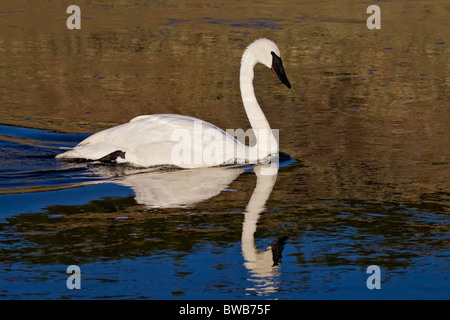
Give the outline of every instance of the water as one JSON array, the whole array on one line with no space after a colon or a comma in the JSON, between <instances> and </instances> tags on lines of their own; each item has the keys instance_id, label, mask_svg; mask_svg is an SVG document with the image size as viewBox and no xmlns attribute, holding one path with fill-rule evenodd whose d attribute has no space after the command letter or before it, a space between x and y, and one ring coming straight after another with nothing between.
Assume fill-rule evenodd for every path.
<instances>
[{"instance_id":1,"label":"water","mask_svg":"<svg viewBox=\"0 0 450 320\"><path fill-rule=\"evenodd\" d=\"M0 5L1 76L0 81L0 298L10 299L449 299L449 275L450 139L448 5L444 2L381 2L382 30L368 30L365 23L368 3L355 1L298 3L294 1L231 4L227 2L123 3L77 1L82 11L82 30L67 30L65 5L18 1ZM65 163L53 157L96 131L125 122L137 115L164 112L196 116L225 128L249 128L241 103L238 82L239 60L246 43L263 36L277 41L292 89L286 89L269 71L256 67L255 92L272 127L280 130L280 148L296 160L283 164L275 178L258 174L258 167L174 171L157 169L142 170L89 163ZM81 270L81 290L69 290L66 285L68 265L78 265ZM381 267L381 289L369 290L366 284L370 264ZM273 266L271 244L286 236L280 264Z\"/></svg>"}]
</instances>

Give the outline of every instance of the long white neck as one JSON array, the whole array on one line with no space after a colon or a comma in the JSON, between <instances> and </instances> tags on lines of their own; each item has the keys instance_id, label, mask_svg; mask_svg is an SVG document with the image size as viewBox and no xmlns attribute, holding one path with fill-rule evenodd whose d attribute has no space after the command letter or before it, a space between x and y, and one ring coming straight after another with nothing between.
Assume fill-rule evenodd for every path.
<instances>
[{"instance_id":1,"label":"long white neck","mask_svg":"<svg viewBox=\"0 0 450 320\"><path fill-rule=\"evenodd\" d=\"M253 83L254 75L254 66L258 63L251 52L246 51L242 57L240 71L240 85L241 95L245 111L255 135L257 144L249 148L251 152L248 158L252 161L264 158L268 155L278 153L278 144L276 139L265 116L258 103L254 91Z\"/></svg>"}]
</instances>

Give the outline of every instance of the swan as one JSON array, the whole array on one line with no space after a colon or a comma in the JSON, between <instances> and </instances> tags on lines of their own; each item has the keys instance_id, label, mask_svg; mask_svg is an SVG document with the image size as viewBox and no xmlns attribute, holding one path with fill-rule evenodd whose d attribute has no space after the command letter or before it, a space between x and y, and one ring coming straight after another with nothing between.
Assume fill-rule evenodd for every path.
<instances>
[{"instance_id":1,"label":"swan","mask_svg":"<svg viewBox=\"0 0 450 320\"><path fill-rule=\"evenodd\" d=\"M257 163L267 163L271 158L278 157L278 150L277 131L271 129L267 120L256 99L253 85L254 67L257 63L261 63L272 70L282 83L291 88L283 67L279 49L275 42L265 38L260 38L248 45L241 58L240 75L240 89L244 108L252 128L256 142L253 146L247 146L239 141L242 136L243 131L224 131L210 123L193 117L174 114L159 114L138 116L126 123L95 133L79 143L74 148L57 155L56 159L80 159L90 161L99 161L123 163L139 167L147 167L165 165L173 165L183 168L191 168L215 166L228 164ZM250 134L244 133L244 138Z\"/></svg>"}]
</instances>

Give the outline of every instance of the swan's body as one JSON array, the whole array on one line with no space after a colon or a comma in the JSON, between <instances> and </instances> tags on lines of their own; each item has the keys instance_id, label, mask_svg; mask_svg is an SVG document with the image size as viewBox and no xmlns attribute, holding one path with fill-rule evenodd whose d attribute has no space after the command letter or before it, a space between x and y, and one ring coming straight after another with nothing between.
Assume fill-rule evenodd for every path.
<instances>
[{"instance_id":1,"label":"swan's body","mask_svg":"<svg viewBox=\"0 0 450 320\"><path fill-rule=\"evenodd\" d=\"M254 163L278 154L278 143L256 99L253 87L253 69L256 63L261 63L272 69L284 84L290 88L281 62L279 50L275 43L267 39L258 39L249 45L242 56L240 74L240 84L241 94L245 110L256 138L256 145L249 147L240 142L232 135L205 121L191 117L173 114L162 114L138 116L127 123L98 132L79 143L76 147L56 156L60 159L83 159L90 160L111 161L145 167L161 165L175 165L186 168L205 167L224 164L239 163Z\"/></svg>"}]
</instances>

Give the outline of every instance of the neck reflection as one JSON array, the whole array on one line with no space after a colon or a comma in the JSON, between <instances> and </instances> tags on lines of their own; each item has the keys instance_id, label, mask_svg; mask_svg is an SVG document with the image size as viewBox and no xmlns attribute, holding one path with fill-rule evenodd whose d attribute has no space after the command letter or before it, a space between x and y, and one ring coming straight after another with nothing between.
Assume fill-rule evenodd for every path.
<instances>
[{"instance_id":1,"label":"neck reflection","mask_svg":"<svg viewBox=\"0 0 450 320\"><path fill-rule=\"evenodd\" d=\"M247 290L256 291L256 294L267 294L277 290L277 281L276 279L279 275L279 267L277 261L274 261L274 256L271 247L261 250L256 247L255 242L254 235L256 231L258 219L265 208L266 203L271 194L277 178L278 169L273 167L270 171L270 166L255 166L254 171L257 179L255 188L246 208L245 213L242 230L241 247L243 256L245 261L244 265L250 273L249 280L256 285L251 288L247 288Z\"/></svg>"}]
</instances>

